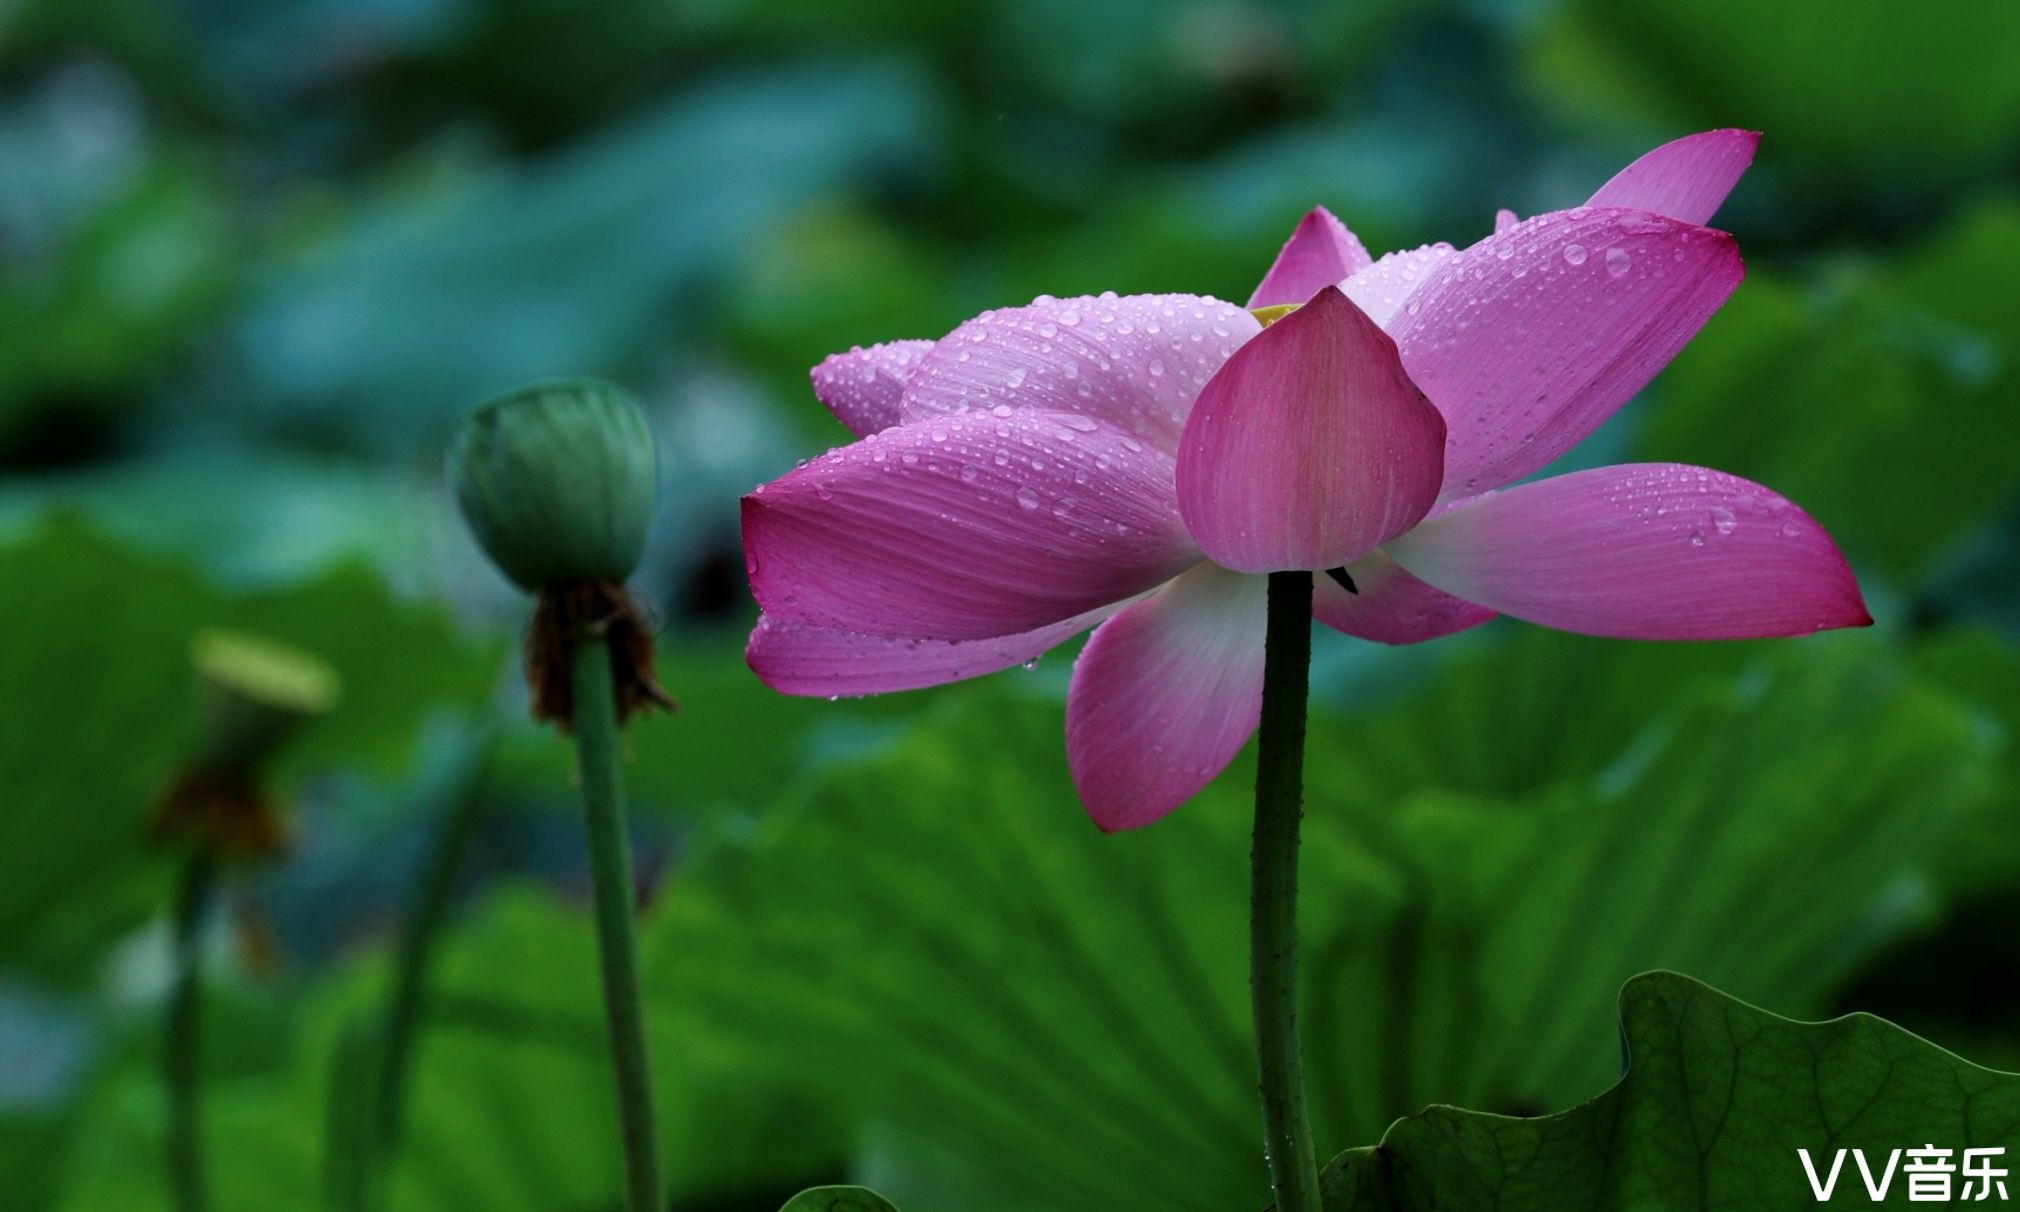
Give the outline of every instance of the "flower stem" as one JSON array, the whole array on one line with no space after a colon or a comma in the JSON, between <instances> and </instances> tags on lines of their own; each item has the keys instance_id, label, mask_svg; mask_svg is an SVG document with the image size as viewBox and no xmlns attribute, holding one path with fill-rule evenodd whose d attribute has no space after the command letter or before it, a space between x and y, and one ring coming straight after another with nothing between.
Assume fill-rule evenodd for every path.
<instances>
[{"instance_id":1,"label":"flower stem","mask_svg":"<svg viewBox=\"0 0 2020 1212\"><path fill-rule=\"evenodd\" d=\"M164 1072L168 1101L167 1166L172 1205L178 1212L201 1212L207 1205L199 1111L199 1024L201 928L216 875L216 858L206 846L194 848L185 863L173 905L173 983L166 1012L164 1047Z\"/></svg>"},{"instance_id":2,"label":"flower stem","mask_svg":"<svg viewBox=\"0 0 2020 1212\"><path fill-rule=\"evenodd\" d=\"M1251 863L1251 991L1266 1153L1278 1212L1320 1212L1318 1176L1306 1106L1296 1014L1296 886L1310 651L1312 577L1308 571L1276 572L1269 575L1266 648Z\"/></svg>"},{"instance_id":3,"label":"flower stem","mask_svg":"<svg viewBox=\"0 0 2020 1212\"><path fill-rule=\"evenodd\" d=\"M607 1027L610 1036L626 1172L628 1212L657 1212L660 1197L655 1128L632 924L633 892L617 746L618 727L611 655L606 636L597 630L577 638L572 659L571 682L574 734L576 738Z\"/></svg>"},{"instance_id":4,"label":"flower stem","mask_svg":"<svg viewBox=\"0 0 2020 1212\"><path fill-rule=\"evenodd\" d=\"M441 822L428 852L397 948L394 981L378 1031L377 1069L371 1087L372 1102L357 1164L338 1206L361 1212L384 1205L390 1170L402 1135L412 1054L425 1000L426 978L454 898L457 879L486 808L483 781L495 742L495 732L488 727L475 735L462 738L458 761L438 809Z\"/></svg>"}]
</instances>

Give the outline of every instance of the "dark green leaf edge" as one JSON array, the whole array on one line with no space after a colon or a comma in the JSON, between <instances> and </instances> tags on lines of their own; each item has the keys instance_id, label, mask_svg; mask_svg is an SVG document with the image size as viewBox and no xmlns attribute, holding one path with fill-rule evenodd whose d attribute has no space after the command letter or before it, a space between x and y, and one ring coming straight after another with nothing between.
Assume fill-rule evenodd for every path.
<instances>
[{"instance_id":1,"label":"dark green leaf edge","mask_svg":"<svg viewBox=\"0 0 2020 1212\"><path fill-rule=\"evenodd\" d=\"M1342 1151L1324 1169L1321 1186L1326 1212L1621 1210L1776 1210L1819 1206L1796 1150L1807 1147L1824 1173L1835 1149L1866 1149L1877 1169L1892 1149L2005 1147L1993 1164L2010 1167L2020 1153L2020 1075L1982 1068L1878 1016L1859 1012L1815 1023L1788 1019L1740 1001L1679 973L1656 971L1631 978L1621 990L1622 1078L1596 1098L1554 1115L1525 1118L1434 1105L1390 1125L1379 1144ZM1869 1198L1848 1160L1835 1197L1864 1205ZM1885 1203L1905 1200L1907 1180L1898 1174Z\"/></svg>"},{"instance_id":2,"label":"dark green leaf edge","mask_svg":"<svg viewBox=\"0 0 2020 1212\"><path fill-rule=\"evenodd\" d=\"M812 1188L801 1192L785 1204L780 1212L898 1212L896 1206L867 1188L856 1186L837 1185Z\"/></svg>"}]
</instances>

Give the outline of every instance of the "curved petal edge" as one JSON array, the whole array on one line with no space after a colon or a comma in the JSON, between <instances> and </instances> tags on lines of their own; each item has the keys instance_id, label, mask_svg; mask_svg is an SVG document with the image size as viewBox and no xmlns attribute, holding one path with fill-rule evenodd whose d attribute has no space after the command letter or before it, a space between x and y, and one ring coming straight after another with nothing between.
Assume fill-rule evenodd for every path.
<instances>
[{"instance_id":1,"label":"curved petal edge","mask_svg":"<svg viewBox=\"0 0 2020 1212\"><path fill-rule=\"evenodd\" d=\"M1717 129L1686 136L1654 148L1617 173L1590 198L1587 205L1634 208L1697 225L1707 224L1752 162L1761 136L1759 132L1735 129Z\"/></svg>"},{"instance_id":2,"label":"curved petal edge","mask_svg":"<svg viewBox=\"0 0 2020 1212\"><path fill-rule=\"evenodd\" d=\"M1067 755L1076 790L1095 825L1108 832L1138 827L1159 819L1200 790L1225 768L1256 728L1261 711L1268 580L1202 564L1099 626L1083 649L1073 671L1066 711Z\"/></svg>"},{"instance_id":3,"label":"curved petal edge","mask_svg":"<svg viewBox=\"0 0 2020 1212\"><path fill-rule=\"evenodd\" d=\"M1303 216L1246 304L1251 309L1288 304L1302 304L1323 287L1337 284L1370 265L1371 259L1362 243L1343 223L1323 207L1316 207Z\"/></svg>"},{"instance_id":4,"label":"curved petal edge","mask_svg":"<svg viewBox=\"0 0 2020 1212\"><path fill-rule=\"evenodd\" d=\"M1444 417L1448 428L1443 497L1467 496L1515 481L1543 467L1585 437L1653 378L1700 329L1740 282L1744 270L1733 239L1720 232L1637 210L1582 208L1533 216L1439 263L1392 326L1406 369Z\"/></svg>"},{"instance_id":5,"label":"curved petal edge","mask_svg":"<svg viewBox=\"0 0 2020 1212\"><path fill-rule=\"evenodd\" d=\"M1530 622L1579 633L1630 639L1691 640L1783 637L1872 623L1854 578L1836 545L1817 522L1777 493L1727 473L1677 464L1637 464L1598 468L1516 486L1456 504L1386 546L1388 555L1424 581L1448 593Z\"/></svg>"},{"instance_id":6,"label":"curved petal edge","mask_svg":"<svg viewBox=\"0 0 2020 1212\"><path fill-rule=\"evenodd\" d=\"M815 626L761 614L747 641L746 663L763 684L781 694L814 697L860 696L923 688L973 678L1033 662L1045 652L1092 627L1121 608L1120 603L1029 632L989 639L946 641L868 635Z\"/></svg>"},{"instance_id":7,"label":"curved petal edge","mask_svg":"<svg viewBox=\"0 0 2020 1212\"><path fill-rule=\"evenodd\" d=\"M864 437L899 424L900 401L909 375L936 343L929 340L898 340L831 355L810 370L809 376L816 398L855 436Z\"/></svg>"}]
</instances>

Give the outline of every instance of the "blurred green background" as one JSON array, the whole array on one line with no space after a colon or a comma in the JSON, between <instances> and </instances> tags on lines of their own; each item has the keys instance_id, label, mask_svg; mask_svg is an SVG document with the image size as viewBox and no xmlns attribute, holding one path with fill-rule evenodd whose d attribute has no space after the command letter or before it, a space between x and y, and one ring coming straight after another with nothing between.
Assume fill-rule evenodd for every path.
<instances>
[{"instance_id":1,"label":"blurred green background","mask_svg":"<svg viewBox=\"0 0 2020 1212\"><path fill-rule=\"evenodd\" d=\"M2020 919L2020 85L2020 5L1944 0L1914 10L1827 0L1481 0L1260 4L1231 0L692 0L5 0L0 7L0 1203L25 1210L163 1207L157 1066L172 858L144 842L150 806L193 742L188 638L203 626L244 626L310 647L340 667L347 695L278 771L298 832L286 861L240 878L208 929L207 1138L219 1209L346 1207L393 954L430 892L446 898L390 1197L397 1209L615 1209L615 1140L567 746L523 723L511 645L524 605L462 534L440 483L439 450L462 408L536 375L594 373L637 389L662 442L662 510L639 584L666 623L661 675L685 708L630 730L647 975L674 1208L770 1212L798 1186L853 1177L922 1210L1249 1209L1263 1202L1244 987L1246 760L1163 825L1102 839L1073 802L1058 735L1068 652L1025 672L879 701L777 699L747 674L735 496L845 436L806 390L806 368L849 344L939 334L982 307L1105 289L1245 295L1301 211L1324 202L1377 250L1487 234L1494 210L1571 206L1647 146L1712 125L1763 129L1762 153L1717 220L1740 238L1749 278L1698 340L1574 461L1648 457L1715 465L1785 491L1832 530L1858 570L1879 625L1785 644L1668 647L1560 637L1508 622L1407 651L1318 636L1305 875L1308 1057L1321 1152L1360 1143L1432 1100L1533 1114L1594 1096L1618 1074L1613 996L1631 973L1671 966L1788 1016L1868 1008L1986 1064L2020 1069L2013 941Z\"/></svg>"}]
</instances>

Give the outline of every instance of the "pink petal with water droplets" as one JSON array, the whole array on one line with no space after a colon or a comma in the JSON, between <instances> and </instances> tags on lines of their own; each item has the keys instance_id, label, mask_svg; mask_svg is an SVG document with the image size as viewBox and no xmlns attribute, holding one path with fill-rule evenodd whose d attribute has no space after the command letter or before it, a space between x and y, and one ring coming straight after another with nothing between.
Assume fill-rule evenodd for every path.
<instances>
[{"instance_id":1,"label":"pink petal with water droplets","mask_svg":"<svg viewBox=\"0 0 2020 1212\"><path fill-rule=\"evenodd\" d=\"M1171 451L1199 389L1230 353L1261 329L1248 311L1214 299L1187 295L1106 296L1039 300L1028 306L989 311L960 325L919 362L904 394L901 410L906 421L998 406L1080 412Z\"/></svg>"},{"instance_id":2,"label":"pink petal with water droplets","mask_svg":"<svg viewBox=\"0 0 2020 1212\"><path fill-rule=\"evenodd\" d=\"M1639 464L1597 468L1509 488L1454 505L1386 546L1386 553L1426 582L1460 597L1528 621L1568 631L1623 638L1684 640L1779 637L1871 623L1854 578L1834 543L1814 520L1780 496L1754 483L1720 472L1674 464Z\"/></svg>"},{"instance_id":3,"label":"pink petal with water droplets","mask_svg":"<svg viewBox=\"0 0 2020 1212\"><path fill-rule=\"evenodd\" d=\"M746 661L761 682L777 692L792 695L829 697L867 695L934 686L975 677L1031 662L1050 649L1088 629L1121 608L1120 603L1027 633L988 639L945 641L867 635L814 626L761 614L747 644Z\"/></svg>"},{"instance_id":4,"label":"pink petal with water droplets","mask_svg":"<svg viewBox=\"0 0 2020 1212\"><path fill-rule=\"evenodd\" d=\"M1707 224L1754 158L1760 137L1759 132L1722 128L1686 136L1652 149L1617 174L1593 195L1587 205L1635 208L1694 224Z\"/></svg>"},{"instance_id":5,"label":"pink petal with water droplets","mask_svg":"<svg viewBox=\"0 0 2020 1212\"><path fill-rule=\"evenodd\" d=\"M743 541L751 590L764 611L784 619L866 634L954 641L1009 636L1051 625L1144 592L1200 559L1176 512L1172 457L1108 425L1074 414L1005 409L1001 412L937 417L883 431L815 460L743 498Z\"/></svg>"},{"instance_id":6,"label":"pink petal with water droplets","mask_svg":"<svg viewBox=\"0 0 2020 1212\"><path fill-rule=\"evenodd\" d=\"M1411 296L1429 280L1435 267L1456 253L1452 246L1443 242L1389 253L1340 284L1347 297L1384 328L1393 328L1393 319L1403 310Z\"/></svg>"},{"instance_id":7,"label":"pink petal with water droplets","mask_svg":"<svg viewBox=\"0 0 2020 1212\"><path fill-rule=\"evenodd\" d=\"M1664 367L1736 287L1744 271L1731 236L1634 209L1582 208L1535 216L1442 262L1391 327L1409 374L1444 416L1449 432L1443 495L1449 499L1509 483L1542 467L1585 437Z\"/></svg>"},{"instance_id":8,"label":"pink petal with water droplets","mask_svg":"<svg viewBox=\"0 0 2020 1212\"><path fill-rule=\"evenodd\" d=\"M1343 223L1321 206L1304 215L1246 304L1251 309L1287 304L1302 304L1324 286L1335 285L1370 265L1371 259L1363 245Z\"/></svg>"},{"instance_id":9,"label":"pink petal with water droplets","mask_svg":"<svg viewBox=\"0 0 2020 1212\"><path fill-rule=\"evenodd\" d=\"M1330 568L1349 562L1420 520L1438 493L1444 424L1404 373L1390 337L1336 288L1327 287L1238 350L1204 387L1185 428L1177 468L1178 501L1187 526L1202 550L1223 566L1245 572Z\"/></svg>"},{"instance_id":10,"label":"pink petal with water droplets","mask_svg":"<svg viewBox=\"0 0 2020 1212\"><path fill-rule=\"evenodd\" d=\"M1202 788L1227 765L1258 725L1262 689L1268 581L1203 564L1099 626L1074 666L1066 712L1067 752L1074 782L1089 816L1106 832L1132 828L1157 820Z\"/></svg>"},{"instance_id":11,"label":"pink petal with water droplets","mask_svg":"<svg viewBox=\"0 0 2020 1212\"><path fill-rule=\"evenodd\" d=\"M811 370L810 378L816 398L854 435L863 437L899 423L899 403L910 372L934 345L934 341L905 339L831 355Z\"/></svg>"},{"instance_id":12,"label":"pink petal with water droplets","mask_svg":"<svg viewBox=\"0 0 2020 1212\"><path fill-rule=\"evenodd\" d=\"M1506 208L1501 208L1496 211L1494 226L1494 230L1497 234L1505 231L1519 222L1519 218L1513 210Z\"/></svg>"},{"instance_id":13,"label":"pink petal with water droplets","mask_svg":"<svg viewBox=\"0 0 2020 1212\"><path fill-rule=\"evenodd\" d=\"M1314 617L1324 624L1349 635L1376 642L1395 645L1416 643L1456 633L1493 619L1493 611L1452 596L1424 583L1377 549L1346 567L1358 591L1352 594L1323 572L1314 577Z\"/></svg>"}]
</instances>

